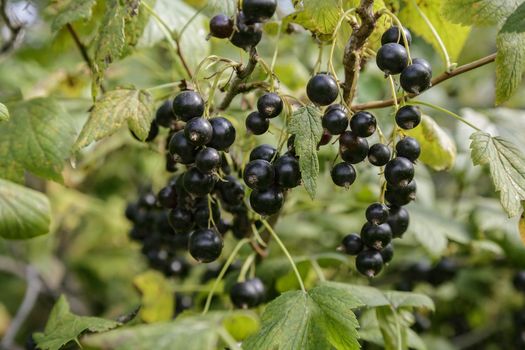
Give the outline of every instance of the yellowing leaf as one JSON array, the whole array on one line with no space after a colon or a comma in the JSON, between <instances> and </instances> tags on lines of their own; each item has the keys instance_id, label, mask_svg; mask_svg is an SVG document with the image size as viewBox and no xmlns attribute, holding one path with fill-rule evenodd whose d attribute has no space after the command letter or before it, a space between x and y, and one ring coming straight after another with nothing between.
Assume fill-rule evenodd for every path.
<instances>
[{"instance_id":1,"label":"yellowing leaf","mask_svg":"<svg viewBox=\"0 0 525 350\"><path fill-rule=\"evenodd\" d=\"M4 104L0 103L0 122L9 120L9 113L8 109Z\"/></svg>"},{"instance_id":2,"label":"yellowing leaf","mask_svg":"<svg viewBox=\"0 0 525 350\"><path fill-rule=\"evenodd\" d=\"M301 7L295 12L287 16L286 20L300 25L306 29L318 35L331 37L339 19L342 14L342 10L339 6L339 1L335 0L304 0Z\"/></svg>"},{"instance_id":3,"label":"yellowing leaf","mask_svg":"<svg viewBox=\"0 0 525 350\"><path fill-rule=\"evenodd\" d=\"M249 312L243 313L236 313L225 317L222 323L225 328L228 332L235 340L240 341L245 339L254 334L258 331L260 327L260 323L259 319L255 313Z\"/></svg>"},{"instance_id":4,"label":"yellowing leaf","mask_svg":"<svg viewBox=\"0 0 525 350\"><path fill-rule=\"evenodd\" d=\"M89 19L92 14L92 8L96 2L96 0L55 0L49 6L49 10L54 14L53 21L51 25L51 29L56 32L60 30L64 26L69 23L82 19Z\"/></svg>"},{"instance_id":5,"label":"yellowing leaf","mask_svg":"<svg viewBox=\"0 0 525 350\"><path fill-rule=\"evenodd\" d=\"M144 322L149 323L172 320L174 306L174 292L170 283L160 273L153 271L148 271L136 277L133 282L142 295L142 303L140 311L140 317Z\"/></svg>"},{"instance_id":6,"label":"yellowing leaf","mask_svg":"<svg viewBox=\"0 0 525 350\"><path fill-rule=\"evenodd\" d=\"M521 217L518 226L519 231L521 240L524 245L525 243L525 212L521 214Z\"/></svg>"}]
</instances>

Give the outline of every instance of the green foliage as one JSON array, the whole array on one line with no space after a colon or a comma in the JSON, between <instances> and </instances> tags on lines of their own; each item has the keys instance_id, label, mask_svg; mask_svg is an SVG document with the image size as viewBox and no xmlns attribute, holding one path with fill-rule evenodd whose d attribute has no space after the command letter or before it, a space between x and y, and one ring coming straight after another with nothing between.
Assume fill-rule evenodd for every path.
<instances>
[{"instance_id":1,"label":"green foliage","mask_svg":"<svg viewBox=\"0 0 525 350\"><path fill-rule=\"evenodd\" d=\"M317 187L317 179L319 172L319 162L317 154L317 146L322 137L323 131L321 120L321 113L317 108L310 106L304 106L294 112L289 121L288 129L291 134L295 135L295 139L294 144L299 160L303 183L312 200L315 196Z\"/></svg>"},{"instance_id":2,"label":"green foliage","mask_svg":"<svg viewBox=\"0 0 525 350\"><path fill-rule=\"evenodd\" d=\"M524 0L443 0L443 13L447 18L455 23L458 23L466 25L476 25L480 26L487 25L492 25L504 22L506 18L512 14L514 10Z\"/></svg>"},{"instance_id":3,"label":"green foliage","mask_svg":"<svg viewBox=\"0 0 525 350\"><path fill-rule=\"evenodd\" d=\"M307 0L301 2L301 5L296 7L297 11L288 16L287 20L300 25L318 36L330 39L334 31L340 16L342 15L342 10L339 6L339 1L335 0Z\"/></svg>"},{"instance_id":4,"label":"green foliage","mask_svg":"<svg viewBox=\"0 0 525 350\"><path fill-rule=\"evenodd\" d=\"M139 290L142 295L142 306L140 310L140 317L144 322L149 323L172 320L174 308L173 287L170 282L166 280L162 274L153 271L149 271L134 277L134 285Z\"/></svg>"},{"instance_id":5,"label":"green foliage","mask_svg":"<svg viewBox=\"0 0 525 350\"><path fill-rule=\"evenodd\" d=\"M520 85L525 68L525 33L521 32L505 31L505 25L498 35L496 41L498 50L496 60L496 104L501 104L510 98L517 90Z\"/></svg>"},{"instance_id":6,"label":"green foliage","mask_svg":"<svg viewBox=\"0 0 525 350\"><path fill-rule=\"evenodd\" d=\"M87 317L74 315L70 311L70 307L65 297L61 296L53 308L43 333L35 333L34 338L38 345L42 350L57 350L71 341L78 342L79 335L86 331L95 332L103 332L116 327L120 324L116 322L94 317Z\"/></svg>"},{"instance_id":7,"label":"green foliage","mask_svg":"<svg viewBox=\"0 0 525 350\"><path fill-rule=\"evenodd\" d=\"M300 349L326 349L330 348L341 349L359 349L357 330L358 323L351 309L362 305L353 295L345 291L326 284L315 287L306 293L302 291L286 292L267 305L263 314L261 331L244 342L243 346L248 349L281 349L285 350Z\"/></svg>"},{"instance_id":8,"label":"green foliage","mask_svg":"<svg viewBox=\"0 0 525 350\"><path fill-rule=\"evenodd\" d=\"M8 109L4 104L0 103L0 122L3 121L8 121L9 119L9 113Z\"/></svg>"},{"instance_id":9,"label":"green foliage","mask_svg":"<svg viewBox=\"0 0 525 350\"><path fill-rule=\"evenodd\" d=\"M502 33L509 33L513 32L522 33L525 31L525 1L507 18L502 28Z\"/></svg>"},{"instance_id":10,"label":"green foliage","mask_svg":"<svg viewBox=\"0 0 525 350\"><path fill-rule=\"evenodd\" d=\"M50 10L54 13L54 18L51 25L51 29L55 32L59 31L63 27L67 24L77 21L81 19L89 19L92 14L92 9L96 2L96 0L54 0L49 6Z\"/></svg>"}]
</instances>

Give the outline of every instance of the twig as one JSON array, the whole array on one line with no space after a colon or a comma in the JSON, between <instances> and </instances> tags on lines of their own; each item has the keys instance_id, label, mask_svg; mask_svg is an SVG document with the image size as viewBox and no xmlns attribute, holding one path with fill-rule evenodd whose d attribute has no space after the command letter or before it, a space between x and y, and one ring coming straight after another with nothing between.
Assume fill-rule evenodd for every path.
<instances>
[{"instance_id":1,"label":"twig","mask_svg":"<svg viewBox=\"0 0 525 350\"><path fill-rule=\"evenodd\" d=\"M450 72L445 72L438 76L432 80L432 87L433 87L451 78L488 64L494 61L496 57L496 53L495 53L467 64L461 66L455 69ZM395 103L394 99L386 99L388 100L373 101L361 104L356 104L351 106L352 111L356 111L370 109L385 108L394 105ZM418 94L411 93L404 96L411 98L420 95ZM401 101L402 97L397 98L397 102ZM427 90L420 93L427 91Z\"/></svg>"},{"instance_id":2,"label":"twig","mask_svg":"<svg viewBox=\"0 0 525 350\"><path fill-rule=\"evenodd\" d=\"M90 69L94 68L93 67L93 63L88 54L87 49L83 43L81 42L79 37L75 30L71 24L72 23L68 23L66 26L68 31L73 39L82 57Z\"/></svg>"},{"instance_id":3,"label":"twig","mask_svg":"<svg viewBox=\"0 0 525 350\"><path fill-rule=\"evenodd\" d=\"M176 46L176 50L178 57L179 55L180 60L190 79L193 79L193 74L189 66L186 61L182 52L179 38L174 38L174 39Z\"/></svg>"},{"instance_id":4,"label":"twig","mask_svg":"<svg viewBox=\"0 0 525 350\"><path fill-rule=\"evenodd\" d=\"M0 16L4 21L7 27L11 33L11 38L5 43L4 43L0 49L0 53L5 53L9 51L13 48L19 37L22 32L23 26L21 25L16 25L12 23L7 13L7 0L0 0Z\"/></svg>"}]
</instances>

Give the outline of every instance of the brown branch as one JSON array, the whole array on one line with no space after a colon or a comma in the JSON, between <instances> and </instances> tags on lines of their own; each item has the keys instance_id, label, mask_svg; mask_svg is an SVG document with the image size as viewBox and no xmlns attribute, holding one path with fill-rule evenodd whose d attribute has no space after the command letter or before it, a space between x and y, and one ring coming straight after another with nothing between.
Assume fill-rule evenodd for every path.
<instances>
[{"instance_id":1,"label":"brown branch","mask_svg":"<svg viewBox=\"0 0 525 350\"><path fill-rule=\"evenodd\" d=\"M193 74L188 64L187 63L181 50L181 47L180 42L178 37L177 36L174 40L176 44L177 48L177 54L179 57L181 61L181 63L188 75L190 79L193 79Z\"/></svg>"},{"instance_id":2,"label":"brown branch","mask_svg":"<svg viewBox=\"0 0 525 350\"><path fill-rule=\"evenodd\" d=\"M356 89L358 78L362 63L362 51L368 39L372 33L375 27L376 17L373 12L373 0L362 0L356 11L361 20L361 24L353 30L353 32L345 47L343 61L345 76L345 81L343 84L343 97L348 106L350 105L354 97Z\"/></svg>"},{"instance_id":3,"label":"brown branch","mask_svg":"<svg viewBox=\"0 0 525 350\"><path fill-rule=\"evenodd\" d=\"M433 79L431 87L433 87L453 77L457 76L488 64L494 61L496 57L496 53L492 54L467 64L461 66L455 69L450 72L445 72L441 74ZM361 104L356 104L351 106L351 110L356 111L370 109L385 108L394 105L394 99L387 99L389 100L373 101ZM404 96L406 97L411 98L418 96L419 94L410 93ZM400 102L403 98L399 97L396 102ZM427 90L420 93L427 91Z\"/></svg>"}]
</instances>

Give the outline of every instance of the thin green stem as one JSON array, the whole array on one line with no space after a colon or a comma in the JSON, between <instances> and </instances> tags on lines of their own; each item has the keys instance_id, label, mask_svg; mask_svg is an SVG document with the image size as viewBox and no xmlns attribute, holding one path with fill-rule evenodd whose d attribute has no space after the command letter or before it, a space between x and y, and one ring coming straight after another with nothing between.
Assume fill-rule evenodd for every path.
<instances>
[{"instance_id":1,"label":"thin green stem","mask_svg":"<svg viewBox=\"0 0 525 350\"><path fill-rule=\"evenodd\" d=\"M351 8L343 13L341 17L339 19L332 36L332 42L330 50L328 62L328 66L332 74L336 80L337 82L338 80L337 76L333 63L333 57L337 40L337 35L345 19L347 19L347 16L356 11L356 8Z\"/></svg>"},{"instance_id":2,"label":"thin green stem","mask_svg":"<svg viewBox=\"0 0 525 350\"><path fill-rule=\"evenodd\" d=\"M272 61L270 67L271 72L274 72L275 66L276 64L279 51L279 44L282 33L282 28L283 28L282 24L282 20L279 24L277 37L276 39L276 43L274 51L272 58ZM272 91L273 89L273 75L272 73L272 78L271 85Z\"/></svg>"},{"instance_id":3,"label":"thin green stem","mask_svg":"<svg viewBox=\"0 0 525 350\"><path fill-rule=\"evenodd\" d=\"M265 241L263 240L258 231L255 225L253 223L251 226L253 234L257 243L263 247L267 247L267 245Z\"/></svg>"},{"instance_id":4,"label":"thin green stem","mask_svg":"<svg viewBox=\"0 0 525 350\"><path fill-rule=\"evenodd\" d=\"M293 259L286 247L279 237L273 229L272 227L266 220L262 219L261 221L274 240L275 240L289 261L293 270L295 274L301 289L304 292L306 292L306 289L302 280L301 276Z\"/></svg>"},{"instance_id":5,"label":"thin green stem","mask_svg":"<svg viewBox=\"0 0 525 350\"><path fill-rule=\"evenodd\" d=\"M177 82L173 82L159 85L151 87L146 89L148 91L152 91L156 90L169 88L179 86L181 82L179 81L175 81Z\"/></svg>"},{"instance_id":6,"label":"thin green stem","mask_svg":"<svg viewBox=\"0 0 525 350\"><path fill-rule=\"evenodd\" d=\"M429 107L449 115L450 116L460 121L474 129L478 131L483 131L478 127L457 114L446 109L430 103L417 100L412 100L405 103L408 105L421 105Z\"/></svg>"},{"instance_id":7,"label":"thin green stem","mask_svg":"<svg viewBox=\"0 0 525 350\"><path fill-rule=\"evenodd\" d=\"M391 91L392 97L394 101L395 110L397 111L399 108L397 100L397 94L393 77L391 76L393 75L389 75L388 78Z\"/></svg>"},{"instance_id":8,"label":"thin green stem","mask_svg":"<svg viewBox=\"0 0 525 350\"><path fill-rule=\"evenodd\" d=\"M324 282L326 279L322 270L322 269L317 261L317 260L313 259L310 259L310 262L314 270L320 281Z\"/></svg>"},{"instance_id":9,"label":"thin green stem","mask_svg":"<svg viewBox=\"0 0 525 350\"><path fill-rule=\"evenodd\" d=\"M237 342L229 333L223 326L222 326L218 328L218 333L219 335L224 341L228 346L229 350L242 350L237 343Z\"/></svg>"},{"instance_id":10,"label":"thin green stem","mask_svg":"<svg viewBox=\"0 0 525 350\"><path fill-rule=\"evenodd\" d=\"M240 271L237 282L241 282L245 281L248 270L253 263L253 262L255 258L255 254L254 253L250 254L243 264Z\"/></svg>"}]
</instances>

